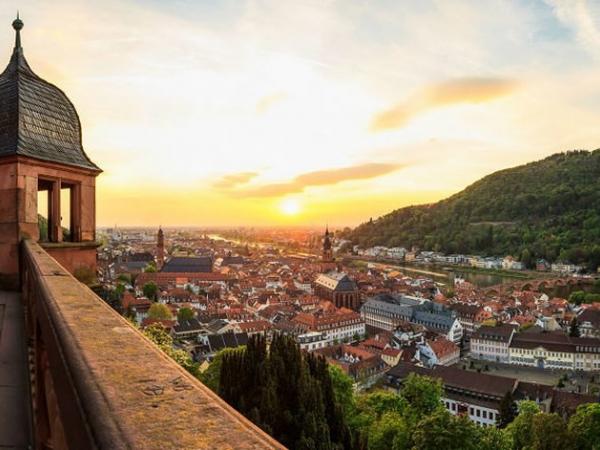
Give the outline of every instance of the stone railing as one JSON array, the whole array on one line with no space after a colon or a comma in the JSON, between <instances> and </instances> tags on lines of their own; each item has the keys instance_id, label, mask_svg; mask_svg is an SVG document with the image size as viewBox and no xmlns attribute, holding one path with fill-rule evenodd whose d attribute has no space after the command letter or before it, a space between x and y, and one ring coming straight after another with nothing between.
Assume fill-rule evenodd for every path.
<instances>
[{"instance_id":1,"label":"stone railing","mask_svg":"<svg viewBox=\"0 0 600 450\"><path fill-rule=\"evenodd\" d=\"M281 445L235 411L210 390L180 367L92 292L74 278L36 243L24 240L21 252L22 295L26 310L26 324L30 348L33 408L36 449L284 449Z\"/></svg>"}]
</instances>

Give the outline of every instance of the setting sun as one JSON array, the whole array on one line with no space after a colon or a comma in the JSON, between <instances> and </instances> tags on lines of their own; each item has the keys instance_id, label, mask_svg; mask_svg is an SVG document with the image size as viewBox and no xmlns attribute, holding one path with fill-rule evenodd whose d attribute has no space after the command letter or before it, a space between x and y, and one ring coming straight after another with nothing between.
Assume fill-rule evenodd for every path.
<instances>
[{"instance_id":1,"label":"setting sun","mask_svg":"<svg viewBox=\"0 0 600 450\"><path fill-rule=\"evenodd\" d=\"M301 208L299 203L298 200L294 199L289 199L289 198L283 200L280 205L280 209L283 214L291 216L292 215L297 215L300 211Z\"/></svg>"}]
</instances>

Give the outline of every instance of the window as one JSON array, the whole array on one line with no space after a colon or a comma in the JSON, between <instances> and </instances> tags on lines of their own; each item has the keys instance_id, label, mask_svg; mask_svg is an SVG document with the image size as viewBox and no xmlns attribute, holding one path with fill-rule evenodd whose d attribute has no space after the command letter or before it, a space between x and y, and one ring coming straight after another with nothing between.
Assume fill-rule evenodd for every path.
<instances>
[{"instance_id":1,"label":"window","mask_svg":"<svg viewBox=\"0 0 600 450\"><path fill-rule=\"evenodd\" d=\"M43 176L38 178L37 201L37 207L39 230L39 240L43 242L78 241L81 239L80 230L80 207L79 184L65 181L58 179L44 178Z\"/></svg>"},{"instance_id":2,"label":"window","mask_svg":"<svg viewBox=\"0 0 600 450\"><path fill-rule=\"evenodd\" d=\"M50 240L49 233L50 201L49 187L38 181L37 208L39 235L39 241L46 242Z\"/></svg>"}]
</instances>

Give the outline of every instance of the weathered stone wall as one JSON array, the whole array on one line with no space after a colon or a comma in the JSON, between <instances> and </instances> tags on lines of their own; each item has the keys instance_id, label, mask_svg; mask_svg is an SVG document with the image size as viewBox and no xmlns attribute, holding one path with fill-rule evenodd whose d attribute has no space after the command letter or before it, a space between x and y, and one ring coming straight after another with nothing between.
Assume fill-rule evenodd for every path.
<instances>
[{"instance_id":1,"label":"weathered stone wall","mask_svg":"<svg viewBox=\"0 0 600 450\"><path fill-rule=\"evenodd\" d=\"M38 209L38 180L41 179L72 184L75 188L73 210L75 218L72 231L76 241L91 242L95 241L95 182L96 172L53 164L19 156L0 159L0 288L5 289L17 290L19 283L19 242L23 239L39 240ZM57 250L55 255L69 271L86 264L94 273L96 269L95 254L86 247L77 251L65 249ZM55 225L60 231L60 223Z\"/></svg>"},{"instance_id":2,"label":"weathered stone wall","mask_svg":"<svg viewBox=\"0 0 600 450\"><path fill-rule=\"evenodd\" d=\"M17 168L15 164L2 164L0 161L0 289L18 290L18 244L19 240L18 233L18 202L19 194L17 188Z\"/></svg>"},{"instance_id":3,"label":"weathered stone wall","mask_svg":"<svg viewBox=\"0 0 600 450\"><path fill-rule=\"evenodd\" d=\"M35 346L35 428L40 448L69 449L99 448L104 449L284 449L282 446L230 407L209 389L179 366L85 286L78 282L35 242L27 240L22 243L23 281L23 298L27 312L27 328L30 340Z\"/></svg>"}]
</instances>

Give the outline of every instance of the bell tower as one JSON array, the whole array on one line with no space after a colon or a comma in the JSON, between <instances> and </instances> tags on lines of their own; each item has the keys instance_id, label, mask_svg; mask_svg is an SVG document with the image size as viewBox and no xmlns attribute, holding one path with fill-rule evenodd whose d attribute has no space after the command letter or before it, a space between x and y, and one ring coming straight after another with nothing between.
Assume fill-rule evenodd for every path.
<instances>
[{"instance_id":1,"label":"bell tower","mask_svg":"<svg viewBox=\"0 0 600 450\"><path fill-rule=\"evenodd\" d=\"M46 251L68 270L77 275L77 270L96 271L96 250L95 179L102 171L86 154L82 145L80 120L75 108L62 90L34 74L24 56L20 33L24 25L19 16L12 24L15 31L15 45L8 65L0 75L0 287L15 288L19 285L19 245L22 239L31 239L39 242Z\"/></svg>"},{"instance_id":2,"label":"bell tower","mask_svg":"<svg viewBox=\"0 0 600 450\"><path fill-rule=\"evenodd\" d=\"M332 245L330 237L330 234L328 230L328 226L327 225L326 230L324 237L323 244L322 261L325 262L333 262L333 254Z\"/></svg>"},{"instance_id":3,"label":"bell tower","mask_svg":"<svg viewBox=\"0 0 600 450\"><path fill-rule=\"evenodd\" d=\"M163 267L164 263L165 254L164 251L164 233L161 226L159 229L157 235L157 250L156 254L157 264L157 269L159 270Z\"/></svg>"}]
</instances>

